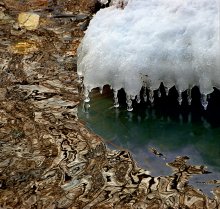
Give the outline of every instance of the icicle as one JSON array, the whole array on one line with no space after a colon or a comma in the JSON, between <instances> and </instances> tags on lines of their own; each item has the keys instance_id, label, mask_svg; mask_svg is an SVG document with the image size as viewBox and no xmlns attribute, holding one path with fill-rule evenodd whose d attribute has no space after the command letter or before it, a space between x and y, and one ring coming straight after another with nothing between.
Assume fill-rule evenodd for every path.
<instances>
[{"instance_id":1,"label":"icicle","mask_svg":"<svg viewBox=\"0 0 220 209\"><path fill-rule=\"evenodd\" d=\"M191 105L192 100L191 95L191 89L187 89L187 99L188 105Z\"/></svg>"},{"instance_id":2,"label":"icicle","mask_svg":"<svg viewBox=\"0 0 220 209\"><path fill-rule=\"evenodd\" d=\"M83 105L83 110L85 113L89 113L90 104L86 102L84 102Z\"/></svg>"},{"instance_id":3,"label":"icicle","mask_svg":"<svg viewBox=\"0 0 220 209\"><path fill-rule=\"evenodd\" d=\"M127 110L130 111L128 112L133 111L132 103L131 96L129 95L126 96Z\"/></svg>"},{"instance_id":4,"label":"icicle","mask_svg":"<svg viewBox=\"0 0 220 209\"><path fill-rule=\"evenodd\" d=\"M169 88L167 87L165 87L165 93L167 97L169 93Z\"/></svg>"},{"instance_id":5,"label":"icicle","mask_svg":"<svg viewBox=\"0 0 220 209\"><path fill-rule=\"evenodd\" d=\"M161 92L159 88L157 92L159 99L161 96Z\"/></svg>"},{"instance_id":6,"label":"icicle","mask_svg":"<svg viewBox=\"0 0 220 209\"><path fill-rule=\"evenodd\" d=\"M151 88L149 91L149 100L151 104L154 102L154 92Z\"/></svg>"},{"instance_id":7,"label":"icicle","mask_svg":"<svg viewBox=\"0 0 220 209\"><path fill-rule=\"evenodd\" d=\"M79 75L78 76L78 81L77 82L82 85L83 83L83 77Z\"/></svg>"},{"instance_id":8,"label":"icicle","mask_svg":"<svg viewBox=\"0 0 220 209\"><path fill-rule=\"evenodd\" d=\"M101 95L103 92L103 87L99 87L99 91Z\"/></svg>"},{"instance_id":9,"label":"icicle","mask_svg":"<svg viewBox=\"0 0 220 209\"><path fill-rule=\"evenodd\" d=\"M182 91L178 90L178 98L177 99L180 106L182 103Z\"/></svg>"},{"instance_id":10,"label":"icicle","mask_svg":"<svg viewBox=\"0 0 220 209\"><path fill-rule=\"evenodd\" d=\"M85 86L84 93L85 99L84 100L85 102L89 102L90 100L89 95L89 91Z\"/></svg>"},{"instance_id":11,"label":"icicle","mask_svg":"<svg viewBox=\"0 0 220 209\"><path fill-rule=\"evenodd\" d=\"M144 102L147 102L148 97L147 96L147 89L146 85L144 85L144 89L143 96Z\"/></svg>"},{"instance_id":12,"label":"icicle","mask_svg":"<svg viewBox=\"0 0 220 209\"><path fill-rule=\"evenodd\" d=\"M136 97L132 95L131 98L131 100L134 100L135 98Z\"/></svg>"},{"instance_id":13,"label":"icicle","mask_svg":"<svg viewBox=\"0 0 220 209\"><path fill-rule=\"evenodd\" d=\"M114 107L117 108L119 107L118 97L117 94L118 96L118 91L117 90L113 90L114 96Z\"/></svg>"},{"instance_id":14,"label":"icicle","mask_svg":"<svg viewBox=\"0 0 220 209\"><path fill-rule=\"evenodd\" d=\"M206 110L208 105L207 96L206 94L202 94L201 97L201 103L204 109L205 110Z\"/></svg>"},{"instance_id":15,"label":"icicle","mask_svg":"<svg viewBox=\"0 0 220 209\"><path fill-rule=\"evenodd\" d=\"M136 102L139 103L140 103L141 99L140 100L140 95L139 93L136 97Z\"/></svg>"}]
</instances>

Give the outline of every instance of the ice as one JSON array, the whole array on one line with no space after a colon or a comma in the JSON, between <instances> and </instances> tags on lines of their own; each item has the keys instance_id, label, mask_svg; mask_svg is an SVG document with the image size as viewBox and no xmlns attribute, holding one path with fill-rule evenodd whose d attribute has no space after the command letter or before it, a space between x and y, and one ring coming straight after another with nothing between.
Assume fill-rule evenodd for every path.
<instances>
[{"instance_id":1,"label":"ice","mask_svg":"<svg viewBox=\"0 0 220 209\"><path fill-rule=\"evenodd\" d=\"M108 2L108 0L99 0L99 2L103 4L107 4Z\"/></svg>"},{"instance_id":2,"label":"ice","mask_svg":"<svg viewBox=\"0 0 220 209\"><path fill-rule=\"evenodd\" d=\"M85 87L84 91L84 95L85 97L84 102L89 102L90 101L89 94L89 90Z\"/></svg>"},{"instance_id":3,"label":"ice","mask_svg":"<svg viewBox=\"0 0 220 209\"><path fill-rule=\"evenodd\" d=\"M141 102L140 95L139 93L136 97L136 102L139 103Z\"/></svg>"},{"instance_id":4,"label":"ice","mask_svg":"<svg viewBox=\"0 0 220 209\"><path fill-rule=\"evenodd\" d=\"M159 98L161 97L161 93L160 89L158 89L157 94Z\"/></svg>"},{"instance_id":5,"label":"ice","mask_svg":"<svg viewBox=\"0 0 220 209\"><path fill-rule=\"evenodd\" d=\"M165 86L165 93L167 97L169 93L169 88Z\"/></svg>"},{"instance_id":6,"label":"ice","mask_svg":"<svg viewBox=\"0 0 220 209\"><path fill-rule=\"evenodd\" d=\"M132 103L131 96L132 95L126 95L127 111L128 110L129 111L133 111Z\"/></svg>"},{"instance_id":7,"label":"ice","mask_svg":"<svg viewBox=\"0 0 220 209\"><path fill-rule=\"evenodd\" d=\"M177 99L180 106L182 103L182 91L179 90L178 93L178 98Z\"/></svg>"},{"instance_id":8,"label":"ice","mask_svg":"<svg viewBox=\"0 0 220 209\"><path fill-rule=\"evenodd\" d=\"M118 96L118 91L115 90L113 91L114 95L114 107L118 108L119 107Z\"/></svg>"},{"instance_id":9,"label":"ice","mask_svg":"<svg viewBox=\"0 0 220 209\"><path fill-rule=\"evenodd\" d=\"M206 94L202 94L201 97L201 103L204 109L205 110L206 110L208 105L207 96Z\"/></svg>"},{"instance_id":10,"label":"ice","mask_svg":"<svg viewBox=\"0 0 220 209\"><path fill-rule=\"evenodd\" d=\"M147 96L147 88L145 83L144 85L144 89L143 96L144 102L147 102L148 97Z\"/></svg>"},{"instance_id":11,"label":"ice","mask_svg":"<svg viewBox=\"0 0 220 209\"><path fill-rule=\"evenodd\" d=\"M104 93L103 92L103 86L98 88L100 89L99 90L100 94Z\"/></svg>"},{"instance_id":12,"label":"ice","mask_svg":"<svg viewBox=\"0 0 220 209\"><path fill-rule=\"evenodd\" d=\"M208 95L213 91L213 87L220 88L220 65L219 60L220 54L219 25L219 8L220 0L128 0L126 1L114 0L112 6L100 10L91 21L84 37L78 50L78 74L80 78L83 77L83 81L85 88L85 101L89 100L89 95L87 95L93 88L102 87L107 84L117 91L123 88L129 97L128 101L130 110L131 98L138 97L143 86L145 86L153 91L160 87L161 81L164 85L167 96L171 87L175 86L178 92L182 92L194 86L198 86L202 95ZM153 97L149 91L149 101L153 101ZM187 102L191 103L191 97L189 94ZM182 99L180 94L178 100L181 105ZM108 2L104 0L99 0L106 4ZM147 94L142 96L146 100ZM201 102L206 103L203 98Z\"/></svg>"},{"instance_id":13,"label":"ice","mask_svg":"<svg viewBox=\"0 0 220 209\"><path fill-rule=\"evenodd\" d=\"M187 99L188 105L191 105L192 100L191 93L191 89L187 89Z\"/></svg>"},{"instance_id":14,"label":"ice","mask_svg":"<svg viewBox=\"0 0 220 209\"><path fill-rule=\"evenodd\" d=\"M154 101L154 92L151 88L149 91L149 100L152 105Z\"/></svg>"}]
</instances>

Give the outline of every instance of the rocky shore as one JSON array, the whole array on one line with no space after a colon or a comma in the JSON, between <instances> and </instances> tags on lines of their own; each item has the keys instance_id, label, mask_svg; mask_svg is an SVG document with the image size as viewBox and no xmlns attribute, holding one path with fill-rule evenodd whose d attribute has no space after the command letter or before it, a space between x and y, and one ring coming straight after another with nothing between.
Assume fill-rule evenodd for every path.
<instances>
[{"instance_id":1,"label":"rocky shore","mask_svg":"<svg viewBox=\"0 0 220 209\"><path fill-rule=\"evenodd\" d=\"M77 66L76 50L90 19L100 5L94 0L74 0L70 1L64 0L2 0L0 4L0 209L29 208L43 208L47 209L64 208L80 209L99 208L156 208L219 208L220 188L216 186L213 190L213 197L209 198L200 191L187 183L191 175L209 173L203 166L194 166L187 164L187 156L178 157L168 165L174 170L170 176L152 177L149 172L142 169L137 166L129 152L124 150L118 151L108 149L101 138L88 130L82 122L77 118L77 107L82 97L76 72ZM162 155L153 149L152 152L157 156ZM207 183L220 184L218 180Z\"/></svg>"}]
</instances>

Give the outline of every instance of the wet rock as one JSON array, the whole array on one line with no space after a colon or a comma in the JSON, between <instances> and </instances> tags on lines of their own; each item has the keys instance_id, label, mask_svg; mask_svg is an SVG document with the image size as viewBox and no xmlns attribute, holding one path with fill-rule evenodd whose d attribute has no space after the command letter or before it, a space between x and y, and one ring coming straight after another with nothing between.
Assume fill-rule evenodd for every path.
<instances>
[{"instance_id":1,"label":"wet rock","mask_svg":"<svg viewBox=\"0 0 220 209\"><path fill-rule=\"evenodd\" d=\"M86 20L80 24L79 25L80 29L83 31L85 31L87 28L89 24L89 20Z\"/></svg>"},{"instance_id":2,"label":"wet rock","mask_svg":"<svg viewBox=\"0 0 220 209\"><path fill-rule=\"evenodd\" d=\"M3 2L6 8L11 10L12 11L21 11L25 12L31 10L42 10L48 8L50 5L50 0L30 0L26 1L20 0L13 1L15 0L3 0Z\"/></svg>"},{"instance_id":3,"label":"wet rock","mask_svg":"<svg viewBox=\"0 0 220 209\"><path fill-rule=\"evenodd\" d=\"M5 8L1 14L4 24L0 21L0 155L0 207L7 208L73 208L77 209L86 208L171 208L215 208L219 207L219 188L213 189L214 197L210 198L195 188L187 184L191 175L207 173L205 167L188 165L186 157L180 157L168 164L173 168L173 172L170 176L152 177L149 172L138 167L128 151L117 151L108 149L101 138L87 129L84 124L77 119L77 106L80 102L81 96L78 90L78 78L75 70L77 61L76 50L84 34L82 25L93 15L89 13L95 5L96 1L80 0L71 1L61 0L54 1L40 0L17 1L5 0L3 5L0 1L0 7ZM34 30L29 31L23 22L22 30L16 22L17 15L22 12L36 11L41 18ZM164 158L162 154L152 148L153 153L157 156Z\"/></svg>"},{"instance_id":4,"label":"wet rock","mask_svg":"<svg viewBox=\"0 0 220 209\"><path fill-rule=\"evenodd\" d=\"M5 88L0 88L0 101L4 101L6 99L6 95L7 91Z\"/></svg>"}]
</instances>

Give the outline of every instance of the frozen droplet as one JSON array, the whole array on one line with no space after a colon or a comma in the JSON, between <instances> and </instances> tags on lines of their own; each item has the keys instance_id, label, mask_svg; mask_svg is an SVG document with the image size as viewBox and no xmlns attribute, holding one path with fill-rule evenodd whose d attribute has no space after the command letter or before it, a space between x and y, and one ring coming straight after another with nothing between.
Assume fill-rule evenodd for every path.
<instances>
[{"instance_id":1,"label":"frozen droplet","mask_svg":"<svg viewBox=\"0 0 220 209\"><path fill-rule=\"evenodd\" d=\"M145 101L146 103L148 98L146 94L144 96L143 94L144 103Z\"/></svg>"},{"instance_id":2,"label":"frozen droplet","mask_svg":"<svg viewBox=\"0 0 220 209\"><path fill-rule=\"evenodd\" d=\"M127 110L128 111L130 112L134 110L133 109L132 105L128 105Z\"/></svg>"},{"instance_id":3,"label":"frozen droplet","mask_svg":"<svg viewBox=\"0 0 220 209\"><path fill-rule=\"evenodd\" d=\"M114 107L118 108L119 106L118 97L117 94L118 96L118 91L117 90L113 90L114 98Z\"/></svg>"},{"instance_id":4,"label":"frozen droplet","mask_svg":"<svg viewBox=\"0 0 220 209\"><path fill-rule=\"evenodd\" d=\"M85 113L89 113L90 104L88 103L84 103L83 106L83 110Z\"/></svg>"},{"instance_id":5,"label":"frozen droplet","mask_svg":"<svg viewBox=\"0 0 220 209\"><path fill-rule=\"evenodd\" d=\"M154 92L151 88L149 91L149 99L150 103L153 103L154 101Z\"/></svg>"},{"instance_id":6,"label":"frozen droplet","mask_svg":"<svg viewBox=\"0 0 220 209\"><path fill-rule=\"evenodd\" d=\"M115 98L117 98L118 92L118 91L114 89L113 91L114 97Z\"/></svg>"},{"instance_id":7,"label":"frozen droplet","mask_svg":"<svg viewBox=\"0 0 220 209\"><path fill-rule=\"evenodd\" d=\"M127 110L130 111L128 112L133 111L132 103L131 96L129 95L126 96Z\"/></svg>"},{"instance_id":8,"label":"frozen droplet","mask_svg":"<svg viewBox=\"0 0 220 209\"><path fill-rule=\"evenodd\" d=\"M86 102L90 102L90 98L88 97L87 97L83 100Z\"/></svg>"},{"instance_id":9,"label":"frozen droplet","mask_svg":"<svg viewBox=\"0 0 220 209\"><path fill-rule=\"evenodd\" d=\"M142 102L141 101L139 93L136 97L136 102L138 103Z\"/></svg>"},{"instance_id":10,"label":"frozen droplet","mask_svg":"<svg viewBox=\"0 0 220 209\"><path fill-rule=\"evenodd\" d=\"M90 108L90 104L86 103L85 104L85 108L88 110Z\"/></svg>"},{"instance_id":11,"label":"frozen droplet","mask_svg":"<svg viewBox=\"0 0 220 209\"><path fill-rule=\"evenodd\" d=\"M157 92L159 99L161 96L161 92L159 88Z\"/></svg>"},{"instance_id":12,"label":"frozen droplet","mask_svg":"<svg viewBox=\"0 0 220 209\"><path fill-rule=\"evenodd\" d=\"M182 91L178 91L178 98L177 99L180 106L182 103Z\"/></svg>"},{"instance_id":13,"label":"frozen droplet","mask_svg":"<svg viewBox=\"0 0 220 209\"><path fill-rule=\"evenodd\" d=\"M83 82L83 77L79 75L78 76L78 81L76 81L80 84L84 83Z\"/></svg>"},{"instance_id":14,"label":"frozen droplet","mask_svg":"<svg viewBox=\"0 0 220 209\"><path fill-rule=\"evenodd\" d=\"M131 98L131 100L134 100L135 98L136 97L132 95Z\"/></svg>"},{"instance_id":15,"label":"frozen droplet","mask_svg":"<svg viewBox=\"0 0 220 209\"><path fill-rule=\"evenodd\" d=\"M84 100L85 102L89 102L90 100L89 96L89 92L88 88L85 87L84 92L85 99Z\"/></svg>"},{"instance_id":16,"label":"frozen droplet","mask_svg":"<svg viewBox=\"0 0 220 209\"><path fill-rule=\"evenodd\" d=\"M206 110L207 110L208 103L207 99L207 95L206 94L202 94L201 97L201 103L205 111Z\"/></svg>"},{"instance_id":17,"label":"frozen droplet","mask_svg":"<svg viewBox=\"0 0 220 209\"><path fill-rule=\"evenodd\" d=\"M191 89L187 89L187 99L188 105L191 105L192 100L191 93Z\"/></svg>"},{"instance_id":18,"label":"frozen droplet","mask_svg":"<svg viewBox=\"0 0 220 209\"><path fill-rule=\"evenodd\" d=\"M165 87L165 93L167 97L169 93L169 88L167 87Z\"/></svg>"},{"instance_id":19,"label":"frozen droplet","mask_svg":"<svg viewBox=\"0 0 220 209\"><path fill-rule=\"evenodd\" d=\"M116 97L114 97L114 107L116 108L120 107L119 106L118 98Z\"/></svg>"},{"instance_id":20,"label":"frozen droplet","mask_svg":"<svg viewBox=\"0 0 220 209\"><path fill-rule=\"evenodd\" d=\"M187 98L188 105L191 105L192 102L192 98L190 97Z\"/></svg>"}]
</instances>

